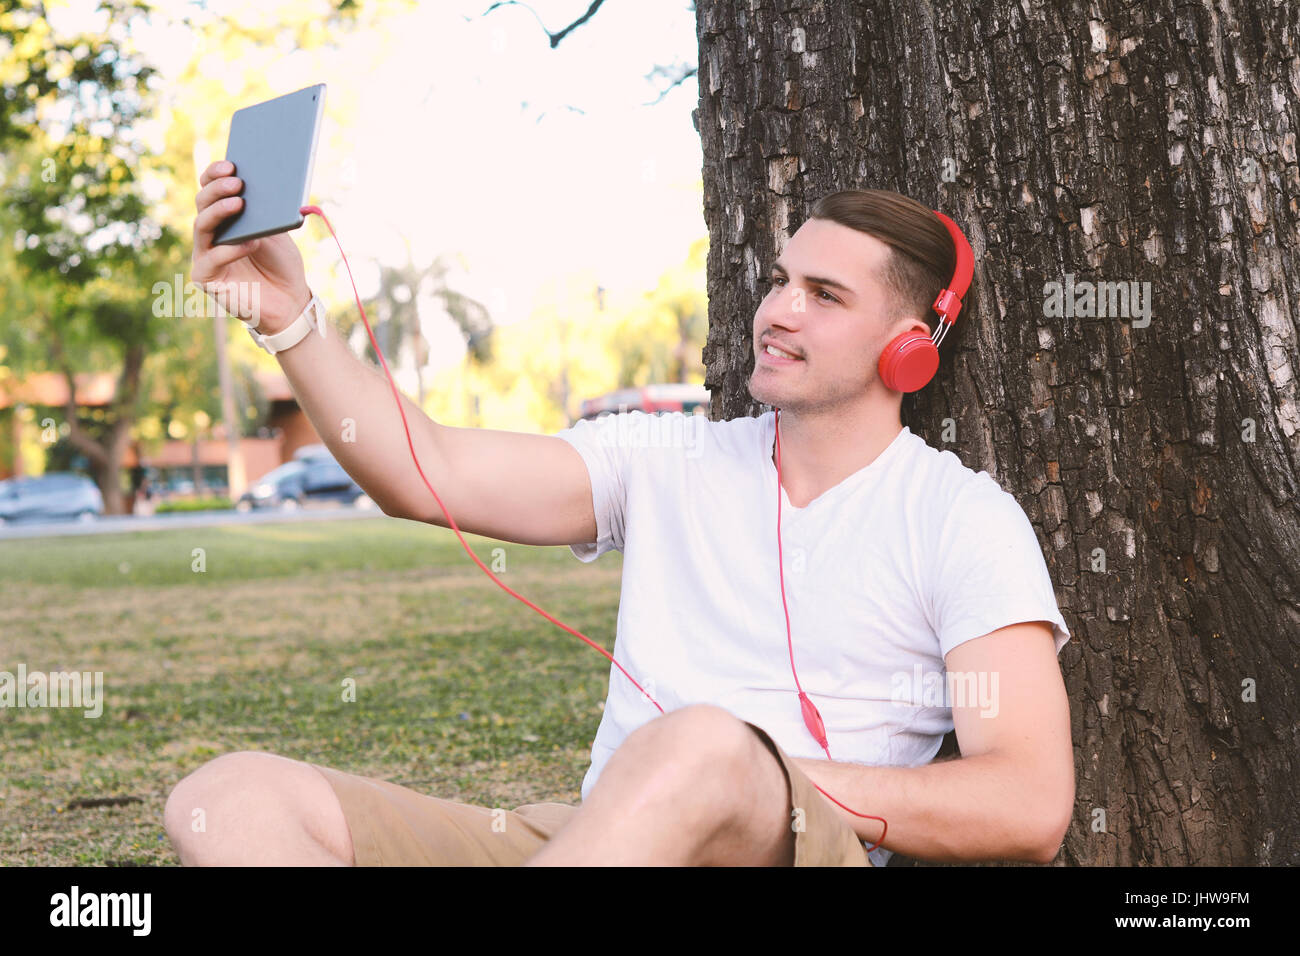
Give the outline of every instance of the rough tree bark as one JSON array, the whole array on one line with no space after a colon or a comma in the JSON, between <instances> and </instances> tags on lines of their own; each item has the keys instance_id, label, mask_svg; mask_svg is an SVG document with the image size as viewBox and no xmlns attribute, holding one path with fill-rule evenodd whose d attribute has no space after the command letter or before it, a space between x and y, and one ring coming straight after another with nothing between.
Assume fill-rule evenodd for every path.
<instances>
[{"instance_id":1,"label":"rough tree bark","mask_svg":"<svg viewBox=\"0 0 1300 956\"><path fill-rule=\"evenodd\" d=\"M977 253L977 271L962 319L970 326L935 381L905 411L912 430L992 476L1019 500L1036 528L1073 639L1060 654L1071 698L1077 781L1076 814L1057 864L1300 864L1298 648L1300 644L1300 412L1297 407L1297 315L1300 311L1300 183L1296 147L1300 97L1300 6L1283 0L1126 3L1028 0L931 5L923 0L828 3L805 0L699 0L700 106L695 119L703 140L711 331L704 354L715 420L764 411L748 396L752 318L762 294L758 280L817 197L843 187L889 187L943 210L963 226ZM1049 314L1045 283L1150 281L1150 319Z\"/></svg>"}]
</instances>

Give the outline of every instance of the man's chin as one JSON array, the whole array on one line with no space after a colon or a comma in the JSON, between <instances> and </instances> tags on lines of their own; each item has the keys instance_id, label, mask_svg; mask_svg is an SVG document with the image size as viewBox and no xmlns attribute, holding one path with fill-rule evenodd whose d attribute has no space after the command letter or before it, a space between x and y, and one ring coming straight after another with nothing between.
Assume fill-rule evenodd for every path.
<instances>
[{"instance_id":1,"label":"man's chin","mask_svg":"<svg viewBox=\"0 0 1300 956\"><path fill-rule=\"evenodd\" d=\"M780 407L780 396L763 384L756 383L757 375L751 375L748 385L749 395L757 402L770 406Z\"/></svg>"},{"instance_id":2,"label":"man's chin","mask_svg":"<svg viewBox=\"0 0 1300 956\"><path fill-rule=\"evenodd\" d=\"M794 396L782 394L776 390L760 387L758 389L750 388L750 395L757 402L775 408L790 408L795 403Z\"/></svg>"}]
</instances>

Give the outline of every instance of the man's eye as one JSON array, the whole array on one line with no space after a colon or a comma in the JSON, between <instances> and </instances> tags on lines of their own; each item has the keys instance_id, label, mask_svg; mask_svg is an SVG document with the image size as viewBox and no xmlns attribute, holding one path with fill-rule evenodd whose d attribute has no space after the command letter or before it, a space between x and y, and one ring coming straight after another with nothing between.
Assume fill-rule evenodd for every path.
<instances>
[{"instance_id":1,"label":"man's eye","mask_svg":"<svg viewBox=\"0 0 1300 956\"><path fill-rule=\"evenodd\" d=\"M821 295L826 295L828 300L834 302L838 301L834 296L824 290L820 290L818 294Z\"/></svg>"}]
</instances>

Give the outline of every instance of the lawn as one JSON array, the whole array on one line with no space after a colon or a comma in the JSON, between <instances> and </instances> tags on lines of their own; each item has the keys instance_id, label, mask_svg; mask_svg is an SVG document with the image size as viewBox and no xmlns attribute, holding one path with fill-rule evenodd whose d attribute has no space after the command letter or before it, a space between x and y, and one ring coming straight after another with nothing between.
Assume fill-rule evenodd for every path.
<instances>
[{"instance_id":1,"label":"lawn","mask_svg":"<svg viewBox=\"0 0 1300 956\"><path fill-rule=\"evenodd\" d=\"M451 531L415 522L380 517L352 521L270 524L0 542L0 672L103 671L103 713L97 719L68 708L0 709L0 862L11 865L171 865L177 862L161 826L165 796L180 778L216 755L235 750L265 750L387 780L442 797L494 807L554 800L576 803L605 694L609 665L604 658L503 591L470 560ZM616 621L621 555L584 566L565 548L537 548L466 536L471 548L491 568L496 547L503 549L503 582L610 650ZM348 678L355 684L355 702L344 700Z\"/></svg>"}]
</instances>

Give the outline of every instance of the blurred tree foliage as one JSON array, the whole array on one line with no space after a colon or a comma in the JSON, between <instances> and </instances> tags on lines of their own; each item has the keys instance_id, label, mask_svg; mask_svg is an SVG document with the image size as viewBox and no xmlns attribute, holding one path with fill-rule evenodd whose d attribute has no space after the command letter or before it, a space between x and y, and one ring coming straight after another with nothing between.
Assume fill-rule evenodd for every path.
<instances>
[{"instance_id":1,"label":"blurred tree foliage","mask_svg":"<svg viewBox=\"0 0 1300 956\"><path fill-rule=\"evenodd\" d=\"M40 369L59 371L69 383L69 401L63 410L70 443L87 458L111 514L122 511L120 468L138 415L145 358L159 347L160 328L150 309L150 276L181 267L183 252L178 234L152 218L142 187L154 167L140 140L137 121L147 115L155 95L154 72L126 43L128 22L147 8L137 4L105 1L99 8L105 24L102 35L57 36L38 1L0 1L0 92L6 104L0 123L0 145L4 158L0 228L12 254L4 258L4 299L22 302L21 312L9 311L1 334L8 365L20 375ZM83 416L71 399L74 373L95 369L117 371L117 391L111 406Z\"/></svg>"},{"instance_id":2,"label":"blurred tree foliage","mask_svg":"<svg viewBox=\"0 0 1300 956\"><path fill-rule=\"evenodd\" d=\"M155 285L184 285L188 278L192 221L194 125L166 122L161 145L149 139L159 126L160 78L131 42L133 25L158 18L162 9L140 0L102 0L92 31L65 36L54 29L47 6L37 0L0 0L0 247L0 376L14 381L37 371L56 371L68 378L87 371L112 371L118 383L114 400L106 409L80 410L71 401L60 410L69 443L87 458L111 513L122 512L120 469L129 444L138 437L148 447L171 437L188 438L220 412L210 314L158 313ZM196 32L195 50L233 54L241 45L297 50L326 42L331 31L358 26L361 5L349 0L283 4L285 15L260 21L257 26L216 14L182 21ZM241 431L251 430L266 405L249 369L236 372ZM206 102L207 114L225 122L236 107L254 100L234 97L224 86ZM372 10L392 6L375 0Z\"/></svg>"},{"instance_id":3,"label":"blurred tree foliage","mask_svg":"<svg viewBox=\"0 0 1300 956\"><path fill-rule=\"evenodd\" d=\"M542 295L528 319L494 330L492 362L482 366L466 363L440 372L426 407L433 418L446 424L553 433L577 418L581 401L619 388L669 382L704 383L702 352L707 332L705 280L707 237L693 243L685 260L663 274L654 290L637 292L601 288L594 275L577 273L560 281Z\"/></svg>"}]
</instances>

